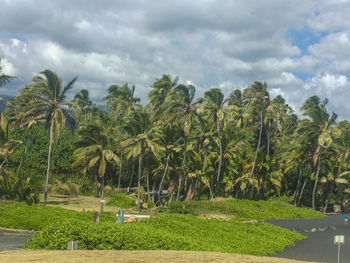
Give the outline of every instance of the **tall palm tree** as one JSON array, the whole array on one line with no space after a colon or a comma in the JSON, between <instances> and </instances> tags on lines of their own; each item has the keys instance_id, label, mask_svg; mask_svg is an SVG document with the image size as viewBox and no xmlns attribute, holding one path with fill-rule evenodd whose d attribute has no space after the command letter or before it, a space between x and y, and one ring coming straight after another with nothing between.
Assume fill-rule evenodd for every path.
<instances>
[{"instance_id":1,"label":"tall palm tree","mask_svg":"<svg viewBox=\"0 0 350 263\"><path fill-rule=\"evenodd\" d=\"M187 173L186 164L186 158L188 141L188 137L192 127L192 118L199 118L196 112L198 104L200 104L202 100L200 99L195 99L195 87L191 85L179 85L174 89L173 89L166 99L165 104L166 109L163 114L162 119L166 119L168 123L172 122L176 120L183 123L184 135L184 140L183 155L182 166L183 174L179 177L178 190L176 200L180 199L179 198L183 178L185 178Z\"/></svg>"},{"instance_id":2,"label":"tall palm tree","mask_svg":"<svg viewBox=\"0 0 350 263\"><path fill-rule=\"evenodd\" d=\"M28 114L35 116L42 114L44 114L46 118L46 122L50 127L50 134L48 156L48 161L45 184L44 203L45 205L47 202L48 187L50 170L52 146L53 141L58 138L60 132L64 127L66 122L73 131L76 125L75 120L70 111L68 111L68 104L64 102L68 92L72 89L77 77L77 76L65 86L63 86L62 81L57 75L57 74L50 70L46 70L33 78L29 88L24 91L19 96L28 98L25 98L31 102L27 107Z\"/></svg>"},{"instance_id":3,"label":"tall palm tree","mask_svg":"<svg viewBox=\"0 0 350 263\"><path fill-rule=\"evenodd\" d=\"M249 106L251 115L255 115L254 112L258 113L259 117L259 132L257 144L253 164L250 173L250 178L254 174L254 170L256 166L256 163L259 149L261 144L264 121L265 110L268 104L269 100L269 95L267 89L267 85L265 81L264 83L258 82L254 82L248 89L244 90L243 97L243 101L247 108Z\"/></svg>"},{"instance_id":4,"label":"tall palm tree","mask_svg":"<svg viewBox=\"0 0 350 263\"><path fill-rule=\"evenodd\" d=\"M141 213L141 202L140 198L141 184L141 180L143 168L143 159L146 153L148 152L156 156L158 155L159 151L163 150L163 147L158 142L161 137L160 130L151 123L149 114L141 105L137 105L137 107L128 117L126 121L129 126L133 126L135 131L135 135L121 142L120 145L129 160L130 157L138 158L138 208Z\"/></svg>"},{"instance_id":5,"label":"tall palm tree","mask_svg":"<svg viewBox=\"0 0 350 263\"><path fill-rule=\"evenodd\" d=\"M113 142L112 135L112 129L111 125L105 124L100 120L96 120L96 121L80 128L78 132L78 140L76 144L79 148L74 153L75 157L75 161L73 164L73 166L83 167L83 173L86 173L87 169L91 169L98 166L98 174L101 178L102 181L101 194L100 211L102 214L103 210L104 190L105 178L104 178L106 167L108 162L120 163L119 157L112 151Z\"/></svg>"},{"instance_id":6,"label":"tall palm tree","mask_svg":"<svg viewBox=\"0 0 350 263\"><path fill-rule=\"evenodd\" d=\"M316 191L318 180L321 168L322 156L322 151L327 148L332 144L333 138L333 127L336 121L337 114L333 112L330 116L326 109L327 99L321 102L317 96L312 96L306 100L301 108L304 116L307 116L311 119L306 119L301 121L298 126L298 132L308 139L310 141L314 142L314 146L313 163L315 167L317 166L315 176L315 180L313 189L312 194L312 208L315 209L316 208L315 201L316 195Z\"/></svg>"}]
</instances>

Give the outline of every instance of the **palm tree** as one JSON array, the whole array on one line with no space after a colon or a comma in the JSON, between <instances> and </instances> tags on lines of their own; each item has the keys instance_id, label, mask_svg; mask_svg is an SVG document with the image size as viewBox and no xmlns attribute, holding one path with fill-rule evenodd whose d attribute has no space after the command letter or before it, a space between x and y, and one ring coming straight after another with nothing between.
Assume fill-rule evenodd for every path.
<instances>
[{"instance_id":1,"label":"palm tree","mask_svg":"<svg viewBox=\"0 0 350 263\"><path fill-rule=\"evenodd\" d=\"M8 130L9 130L7 118L4 116L2 112L0 112L0 159L1 157L0 169L2 169L7 162L10 155L22 142L18 140L14 140L9 138L9 135Z\"/></svg>"},{"instance_id":2,"label":"palm tree","mask_svg":"<svg viewBox=\"0 0 350 263\"><path fill-rule=\"evenodd\" d=\"M66 122L72 130L75 129L76 125L75 121L70 111L68 111L68 104L64 102L68 92L72 89L77 77L72 80L65 86L62 85L62 80L57 75L57 74L50 70L45 70L31 80L32 82L27 89L20 94L21 97L24 97L31 102L27 107L27 113L35 117L43 113L46 117L46 121L50 128L50 134L48 156L48 162L46 175L44 199L45 206L47 202L48 187L50 170L52 145L53 141L58 138L60 130L64 128Z\"/></svg>"},{"instance_id":3,"label":"palm tree","mask_svg":"<svg viewBox=\"0 0 350 263\"><path fill-rule=\"evenodd\" d=\"M186 156L187 152L188 136L191 130L192 126L192 118L199 118L196 112L197 106L203 100L199 99L194 100L195 94L195 87L191 85L179 85L174 89L173 89L166 99L165 104L166 112L165 110L163 114L162 119L166 119L168 123L172 122L176 120L183 123L184 135L184 140L183 155L182 166L183 174L179 177L178 190L176 200L180 199L179 198L183 178L185 178L187 173L186 164Z\"/></svg>"},{"instance_id":4,"label":"palm tree","mask_svg":"<svg viewBox=\"0 0 350 263\"><path fill-rule=\"evenodd\" d=\"M3 87L10 82L11 82L11 80L15 78L14 76L4 75L6 74L1 74L2 70L2 68L0 65L0 88ZM1 63L1 58L0 61Z\"/></svg>"},{"instance_id":5,"label":"palm tree","mask_svg":"<svg viewBox=\"0 0 350 263\"><path fill-rule=\"evenodd\" d=\"M219 152L219 157L217 170L216 183L218 183L220 179L221 174L221 170L223 159L223 143L221 131L222 131L225 117L229 115L231 111L235 108L233 105L229 106L225 106L225 103L229 100L224 98L224 95L219 88L214 88L204 93L204 108L208 111L209 115L209 119L212 119L216 126L216 131L218 140ZM213 193L216 194L217 188L216 186Z\"/></svg>"},{"instance_id":6,"label":"palm tree","mask_svg":"<svg viewBox=\"0 0 350 263\"><path fill-rule=\"evenodd\" d=\"M131 157L138 158L138 208L141 213L141 202L140 198L141 184L141 179L143 168L142 169L143 159L147 151L157 157L159 151L163 150L163 148L158 142L161 137L160 130L151 123L149 114L141 105L137 105L137 107L127 118L126 122L128 126L132 126L135 132L135 135L121 142L120 145L125 153L128 159Z\"/></svg>"},{"instance_id":7,"label":"palm tree","mask_svg":"<svg viewBox=\"0 0 350 263\"><path fill-rule=\"evenodd\" d=\"M322 151L330 146L332 142L333 138L333 126L335 123L337 116L338 115L333 112L331 116L327 113L326 104L329 102L326 98L322 103L317 96L312 96L306 100L301 108L304 116L308 116L311 120L307 119L301 121L298 126L298 133L305 137L310 141L314 143L313 165L316 166L317 165L315 176L315 180L313 189L312 194L312 208L315 209L316 207L315 203L316 191L318 180L319 174L321 169L322 155Z\"/></svg>"},{"instance_id":8,"label":"palm tree","mask_svg":"<svg viewBox=\"0 0 350 263\"><path fill-rule=\"evenodd\" d=\"M108 93L110 94L103 98L105 99L103 100L107 100L106 105L106 107L110 107L110 110L116 120L121 116L128 114L134 109L136 103L140 102L140 98L134 97L135 90L135 86L131 86L133 87L131 89L128 84L124 84L123 86L113 85L112 85L108 87Z\"/></svg>"},{"instance_id":9,"label":"palm tree","mask_svg":"<svg viewBox=\"0 0 350 263\"><path fill-rule=\"evenodd\" d=\"M32 111L27 111L28 107L31 103L30 99L26 96L22 96L22 93L28 91L29 87L25 87L27 88L22 89L19 94L14 100L8 101L6 110L9 121L12 124L16 127L27 127L28 132L25 149L24 149L20 163L15 176L20 177L20 172L25 160L31 138L32 132L34 126L40 123L45 123L45 114L41 112L35 112L34 116Z\"/></svg>"},{"instance_id":10,"label":"palm tree","mask_svg":"<svg viewBox=\"0 0 350 263\"><path fill-rule=\"evenodd\" d=\"M91 169L98 166L98 174L102 180L101 194L100 209L101 214L103 211L104 190L105 178L104 178L106 167L108 162L120 163L119 157L113 152L111 148L113 145L112 133L112 129L111 125L105 124L100 120L96 120L95 122L87 125L80 128L78 134L78 140L76 144L79 148L74 153L75 157L75 161L72 166L84 167L82 171L86 173L87 169Z\"/></svg>"},{"instance_id":11,"label":"palm tree","mask_svg":"<svg viewBox=\"0 0 350 263\"><path fill-rule=\"evenodd\" d=\"M82 117L84 117L84 121L86 121L87 116L86 116L90 108L93 104L89 97L89 93L88 90L84 89L82 89L75 95L71 102L72 102L73 108L75 109L77 118L79 123L82 121Z\"/></svg>"},{"instance_id":12,"label":"palm tree","mask_svg":"<svg viewBox=\"0 0 350 263\"><path fill-rule=\"evenodd\" d=\"M259 82L254 82L248 89L244 90L243 97L243 101L246 106L250 106L250 111L251 115L254 115L254 112L257 111L259 115L259 134L255 154L253 164L250 173L250 178L254 174L254 170L256 166L256 162L261 143L264 120L265 110L267 106L269 99L269 95L267 89L267 84Z\"/></svg>"},{"instance_id":13,"label":"palm tree","mask_svg":"<svg viewBox=\"0 0 350 263\"><path fill-rule=\"evenodd\" d=\"M179 78L175 77L172 81L170 75L164 75L159 79L157 79L155 83L151 86L152 90L149 93L148 98L150 102L149 104L150 106L150 110L155 113L151 116L158 118L160 114L164 109L165 105L165 101L170 92L177 86Z\"/></svg>"}]
</instances>

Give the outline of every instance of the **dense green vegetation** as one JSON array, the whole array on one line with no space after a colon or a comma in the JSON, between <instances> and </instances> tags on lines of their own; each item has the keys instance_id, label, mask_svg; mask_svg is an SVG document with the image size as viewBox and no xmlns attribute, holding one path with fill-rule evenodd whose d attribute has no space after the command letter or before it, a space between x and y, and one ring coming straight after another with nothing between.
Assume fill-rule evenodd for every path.
<instances>
[{"instance_id":1,"label":"dense green vegetation","mask_svg":"<svg viewBox=\"0 0 350 263\"><path fill-rule=\"evenodd\" d=\"M135 206L135 200L129 197L122 193L118 193L112 197L112 199L107 202L107 205L115 206L121 208L130 208L134 206Z\"/></svg>"},{"instance_id":2,"label":"dense green vegetation","mask_svg":"<svg viewBox=\"0 0 350 263\"><path fill-rule=\"evenodd\" d=\"M299 119L281 96L270 98L266 83L255 82L244 90L233 90L226 97L218 87L206 91L202 97L198 97L194 86L180 83L168 75L162 75L150 88L148 105L140 105L140 99L135 96L136 88L127 84L107 86L104 108L91 101L87 90L79 91L70 102L66 101L67 95L72 89L77 77L64 86L61 79L52 70L44 70L16 95L15 99L8 100L5 115L1 119L0 132L1 166L3 178L9 175L8 171L15 173L17 177L28 181L30 188L44 193L44 204L49 190L62 188L68 195L70 190L78 189L85 194L94 194L104 200L105 186L113 190L137 188L139 210L147 204L151 206L167 205L171 200L184 201L225 197L234 197L238 199L265 200L283 195L291 197L295 206L309 206L318 210L326 210L332 204L346 205L349 195L350 122L346 121L336 122L337 115L327 111L328 100L312 96L306 100L300 110L305 119ZM9 189L0 184L0 195L8 199L18 199L19 194L11 194ZM3 86L12 78L4 76ZM75 183L78 187L63 186L69 182L71 186ZM162 194L165 188L168 194Z\"/></svg>"},{"instance_id":3,"label":"dense green vegetation","mask_svg":"<svg viewBox=\"0 0 350 263\"><path fill-rule=\"evenodd\" d=\"M155 249L172 250L213 251L219 252L234 253L257 255L265 255L274 253L283 250L284 247L304 238L302 235L265 223L247 224L234 221L221 221L210 219L203 219L189 215L185 216L175 215L170 216L168 215L137 222L123 224L109 223L96 224L91 222L82 224L73 224L69 221L51 225L32 238L27 245L28 248L43 249L66 249L68 240L79 240L79 249L96 249L157 250Z\"/></svg>"}]
</instances>

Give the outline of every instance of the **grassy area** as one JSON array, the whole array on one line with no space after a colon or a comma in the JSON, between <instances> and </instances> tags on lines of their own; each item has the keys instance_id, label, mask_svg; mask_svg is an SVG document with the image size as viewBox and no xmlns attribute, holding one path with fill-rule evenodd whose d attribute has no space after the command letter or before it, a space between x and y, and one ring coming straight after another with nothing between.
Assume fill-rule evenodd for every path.
<instances>
[{"instance_id":1,"label":"grassy area","mask_svg":"<svg viewBox=\"0 0 350 263\"><path fill-rule=\"evenodd\" d=\"M135 263L148 262L180 262L184 263L201 262L212 262L251 263L302 263L302 261L278 258L249 256L223 253L195 252L183 251L58 251L28 250L26 251L8 251L0 252L0 261L3 262L12 263L23 262L36 262L49 263L53 262L58 263L85 263L108 262L131 262Z\"/></svg>"}]
</instances>

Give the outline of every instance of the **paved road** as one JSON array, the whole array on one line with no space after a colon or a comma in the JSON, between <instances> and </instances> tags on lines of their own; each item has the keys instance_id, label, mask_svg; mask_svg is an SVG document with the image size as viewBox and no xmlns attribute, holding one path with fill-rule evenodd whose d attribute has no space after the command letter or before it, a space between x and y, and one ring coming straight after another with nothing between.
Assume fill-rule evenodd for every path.
<instances>
[{"instance_id":1,"label":"paved road","mask_svg":"<svg viewBox=\"0 0 350 263\"><path fill-rule=\"evenodd\" d=\"M344 224L344 215L332 215L324 218L314 219L296 219L274 220L270 220L266 221L291 230L295 229L300 230L308 230L321 228L322 229L330 227L335 227L335 229L328 229L324 231L308 232L301 234L308 236L308 238L304 240L296 242L294 246L287 247L283 252L272 255L275 257L279 257L309 261L330 262L328 263L337 262L337 247L334 243L334 235L345 235L345 245L341 247L341 253L340 262L350 263L350 223L347 225Z\"/></svg>"},{"instance_id":2,"label":"paved road","mask_svg":"<svg viewBox=\"0 0 350 263\"><path fill-rule=\"evenodd\" d=\"M24 244L24 241L31 237L33 234L33 232L27 231L23 232L21 231L16 231L6 230L0 229L0 251L5 250L15 250L22 249Z\"/></svg>"}]
</instances>

